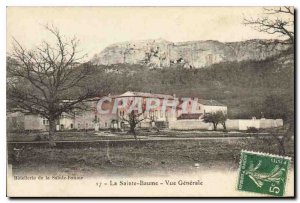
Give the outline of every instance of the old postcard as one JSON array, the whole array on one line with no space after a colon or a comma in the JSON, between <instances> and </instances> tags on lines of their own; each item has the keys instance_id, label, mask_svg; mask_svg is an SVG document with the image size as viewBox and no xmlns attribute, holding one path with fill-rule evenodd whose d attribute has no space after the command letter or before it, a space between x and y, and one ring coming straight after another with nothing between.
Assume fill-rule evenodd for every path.
<instances>
[{"instance_id":1,"label":"old postcard","mask_svg":"<svg viewBox=\"0 0 300 203\"><path fill-rule=\"evenodd\" d=\"M7 107L6 111L7 129L7 196L14 197L294 197L295 148L294 137L294 8L290 6L276 7L7 7L7 30L6 83Z\"/></svg>"}]
</instances>

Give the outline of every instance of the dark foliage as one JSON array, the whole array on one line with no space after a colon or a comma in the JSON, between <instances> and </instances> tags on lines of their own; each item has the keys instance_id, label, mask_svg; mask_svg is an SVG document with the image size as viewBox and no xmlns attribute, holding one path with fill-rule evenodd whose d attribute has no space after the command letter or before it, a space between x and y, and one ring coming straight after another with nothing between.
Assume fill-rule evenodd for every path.
<instances>
[{"instance_id":1,"label":"dark foliage","mask_svg":"<svg viewBox=\"0 0 300 203\"><path fill-rule=\"evenodd\" d=\"M259 61L228 62L216 64L206 68L192 70L183 68L181 64L173 64L169 68L150 70L145 65L118 64L107 66L102 65L98 66L94 66L95 71L94 75L96 83L98 77L102 77L106 79L110 85L111 93L114 94L124 93L126 91L137 91L158 93L175 94L179 97L196 97L204 99L214 99L228 106L228 118L252 118L253 116L260 118L263 112L266 118L291 117L294 107L294 73L293 52L289 50L267 60ZM273 105L266 99L275 96L279 104L274 103L277 109L276 112L280 111L283 115L278 113L274 114L270 114L267 108L271 109ZM284 110L289 108L289 111Z\"/></svg>"}]
</instances>

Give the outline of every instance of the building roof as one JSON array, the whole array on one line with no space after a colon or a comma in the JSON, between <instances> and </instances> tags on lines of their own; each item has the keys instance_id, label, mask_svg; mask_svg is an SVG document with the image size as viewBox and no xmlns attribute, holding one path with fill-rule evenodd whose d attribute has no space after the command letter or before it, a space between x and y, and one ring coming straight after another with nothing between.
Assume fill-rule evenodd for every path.
<instances>
[{"instance_id":1,"label":"building roof","mask_svg":"<svg viewBox=\"0 0 300 203\"><path fill-rule=\"evenodd\" d=\"M128 91L120 95L116 96L113 97L138 97L149 98L153 98L170 99L174 99L174 97L170 95L162 94L155 94L151 93L137 92Z\"/></svg>"},{"instance_id":2,"label":"building roof","mask_svg":"<svg viewBox=\"0 0 300 203\"><path fill-rule=\"evenodd\" d=\"M196 114L193 113L191 114L182 114L177 118L178 120L189 119L195 119L195 120L199 119L202 114L200 113L194 113Z\"/></svg>"},{"instance_id":3,"label":"building roof","mask_svg":"<svg viewBox=\"0 0 300 203\"><path fill-rule=\"evenodd\" d=\"M223 104L222 104L219 102L215 100L208 100L200 99L199 98L198 103L208 106L227 106Z\"/></svg>"}]
</instances>

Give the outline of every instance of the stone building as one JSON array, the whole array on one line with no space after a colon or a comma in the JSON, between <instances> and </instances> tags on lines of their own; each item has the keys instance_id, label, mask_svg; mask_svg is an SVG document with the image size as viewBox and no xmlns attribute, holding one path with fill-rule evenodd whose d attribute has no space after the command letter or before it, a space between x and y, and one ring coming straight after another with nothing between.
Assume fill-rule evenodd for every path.
<instances>
[{"instance_id":1,"label":"stone building","mask_svg":"<svg viewBox=\"0 0 300 203\"><path fill-rule=\"evenodd\" d=\"M140 101L142 106L141 112L137 114L137 119L142 121L136 127L146 128L155 126L161 128L167 127L170 121L194 119L199 119L206 113L221 111L227 114L227 106L223 105L216 101L212 100L197 100L197 104L196 108L197 112L193 112L192 104L189 102L187 105L187 112L184 113L181 98L177 98L176 95L159 94L139 92L128 91L119 95L108 95L106 100L101 101L103 98L95 98L85 101L81 109L72 112L64 113L63 112L57 122L56 130L97 130L115 128L122 129L128 126L129 110L129 106L136 101ZM7 116L8 129L12 130L33 130L46 131L49 127L49 121L41 116L28 113L14 112L16 113L9 113ZM149 100L154 100L157 102L157 106L147 111L145 106Z\"/></svg>"}]
</instances>

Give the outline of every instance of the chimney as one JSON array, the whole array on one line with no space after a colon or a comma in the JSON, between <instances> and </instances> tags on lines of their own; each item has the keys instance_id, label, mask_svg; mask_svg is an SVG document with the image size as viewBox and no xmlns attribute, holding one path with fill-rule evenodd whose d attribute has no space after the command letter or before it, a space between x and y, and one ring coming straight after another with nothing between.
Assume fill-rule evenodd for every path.
<instances>
[{"instance_id":1,"label":"chimney","mask_svg":"<svg viewBox=\"0 0 300 203\"><path fill-rule=\"evenodd\" d=\"M176 98L176 94L174 93L173 92L173 97Z\"/></svg>"}]
</instances>

